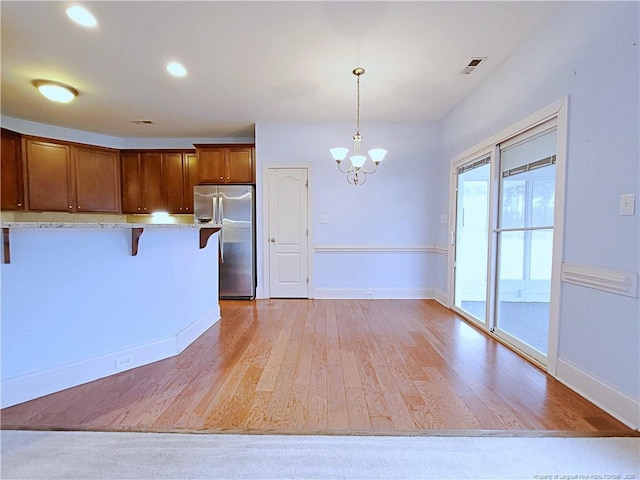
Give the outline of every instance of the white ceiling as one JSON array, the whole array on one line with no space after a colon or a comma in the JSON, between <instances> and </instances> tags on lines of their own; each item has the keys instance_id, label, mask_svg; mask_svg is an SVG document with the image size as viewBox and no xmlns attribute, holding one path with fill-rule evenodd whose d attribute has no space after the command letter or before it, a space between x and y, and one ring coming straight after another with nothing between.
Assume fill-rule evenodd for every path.
<instances>
[{"instance_id":1,"label":"white ceiling","mask_svg":"<svg viewBox=\"0 0 640 480\"><path fill-rule=\"evenodd\" d=\"M441 118L537 29L539 25L561 8L563 2L397 2L273 1L193 2L113 2L93 1L84 3L98 20L98 28L88 29L72 23L64 12L71 2L1 1L1 113L7 116L120 137L253 137L255 122L355 123L356 77L350 72L359 65L367 70L361 81L361 122L433 121ZM73 85L81 94L68 105L50 103L30 82L41 77ZM164 68L170 60L180 61L190 73L184 78L171 77ZM488 58L468 77L458 74L473 56ZM134 125L131 120L152 120L154 125Z\"/></svg>"}]
</instances>

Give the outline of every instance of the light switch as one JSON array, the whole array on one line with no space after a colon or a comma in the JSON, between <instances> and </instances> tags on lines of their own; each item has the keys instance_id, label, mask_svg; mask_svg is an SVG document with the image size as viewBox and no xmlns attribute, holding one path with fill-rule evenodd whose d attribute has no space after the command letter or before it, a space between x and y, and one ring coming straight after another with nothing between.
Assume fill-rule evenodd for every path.
<instances>
[{"instance_id":1,"label":"light switch","mask_svg":"<svg viewBox=\"0 0 640 480\"><path fill-rule=\"evenodd\" d=\"M635 194L624 194L620 196L620 215L631 216L635 214Z\"/></svg>"},{"instance_id":2,"label":"light switch","mask_svg":"<svg viewBox=\"0 0 640 480\"><path fill-rule=\"evenodd\" d=\"M320 216L320 223L323 224L328 224L329 222L329 216L325 214L321 215Z\"/></svg>"}]
</instances>

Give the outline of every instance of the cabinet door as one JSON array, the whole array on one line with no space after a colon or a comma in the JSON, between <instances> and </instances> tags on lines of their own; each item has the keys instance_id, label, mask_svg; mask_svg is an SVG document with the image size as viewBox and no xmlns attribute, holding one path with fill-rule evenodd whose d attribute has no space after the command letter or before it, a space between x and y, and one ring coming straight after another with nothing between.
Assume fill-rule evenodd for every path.
<instances>
[{"instance_id":1,"label":"cabinet door","mask_svg":"<svg viewBox=\"0 0 640 480\"><path fill-rule=\"evenodd\" d=\"M162 162L162 155L158 152L142 153L143 183L143 213L151 213L161 211L165 211L165 207L163 187Z\"/></svg>"},{"instance_id":2,"label":"cabinet door","mask_svg":"<svg viewBox=\"0 0 640 480\"><path fill-rule=\"evenodd\" d=\"M50 211L72 211L71 194L70 150L67 145L57 144L28 139L26 143L27 151L27 185L29 205L29 210Z\"/></svg>"},{"instance_id":3,"label":"cabinet door","mask_svg":"<svg viewBox=\"0 0 640 480\"><path fill-rule=\"evenodd\" d=\"M197 156L198 184L214 184L225 183L227 175L225 165L226 167L226 153L224 148L208 148L206 149L198 149Z\"/></svg>"},{"instance_id":4,"label":"cabinet door","mask_svg":"<svg viewBox=\"0 0 640 480\"><path fill-rule=\"evenodd\" d=\"M20 135L2 130L0 134L1 138L0 155L0 179L1 177L0 192L1 196L0 203L1 210L17 210L24 209L21 144L21 139Z\"/></svg>"},{"instance_id":5,"label":"cabinet door","mask_svg":"<svg viewBox=\"0 0 640 480\"><path fill-rule=\"evenodd\" d=\"M253 149L249 147L233 147L228 149L228 174L226 180L227 183L254 183L253 153Z\"/></svg>"},{"instance_id":6,"label":"cabinet door","mask_svg":"<svg viewBox=\"0 0 640 480\"><path fill-rule=\"evenodd\" d=\"M116 152L88 147L72 147L74 162L74 167L76 191L76 205L77 211L118 213L120 209L119 194L119 172L118 157Z\"/></svg>"},{"instance_id":7,"label":"cabinet door","mask_svg":"<svg viewBox=\"0 0 640 480\"><path fill-rule=\"evenodd\" d=\"M140 154L136 153L121 153L121 166L122 178L121 187L122 209L122 213L143 213L142 178L142 172L140 158Z\"/></svg>"},{"instance_id":8,"label":"cabinet door","mask_svg":"<svg viewBox=\"0 0 640 480\"><path fill-rule=\"evenodd\" d=\"M163 171L166 200L166 210L172 214L184 213L185 206L184 203L185 194L184 189L185 187L183 165L183 157L182 153L162 153Z\"/></svg>"},{"instance_id":9,"label":"cabinet door","mask_svg":"<svg viewBox=\"0 0 640 480\"><path fill-rule=\"evenodd\" d=\"M184 213L194 213L194 186L198 184L197 171L197 157L195 153L186 153L184 155L183 164L184 180L185 188L184 186L185 206Z\"/></svg>"}]
</instances>

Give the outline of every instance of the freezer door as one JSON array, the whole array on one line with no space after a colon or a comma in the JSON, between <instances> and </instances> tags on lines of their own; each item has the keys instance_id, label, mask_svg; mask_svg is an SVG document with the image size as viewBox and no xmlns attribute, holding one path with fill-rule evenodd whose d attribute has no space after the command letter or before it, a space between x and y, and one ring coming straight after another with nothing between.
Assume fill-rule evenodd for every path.
<instances>
[{"instance_id":1,"label":"freezer door","mask_svg":"<svg viewBox=\"0 0 640 480\"><path fill-rule=\"evenodd\" d=\"M252 186L220 186L218 196L218 212L222 228L219 234L221 239L220 252L221 261L220 268L220 298L255 298L255 267L254 202L254 192Z\"/></svg>"},{"instance_id":2,"label":"freezer door","mask_svg":"<svg viewBox=\"0 0 640 480\"><path fill-rule=\"evenodd\" d=\"M218 217L219 217L217 208L218 204L218 186L194 186L194 215L196 223L218 223Z\"/></svg>"}]
</instances>

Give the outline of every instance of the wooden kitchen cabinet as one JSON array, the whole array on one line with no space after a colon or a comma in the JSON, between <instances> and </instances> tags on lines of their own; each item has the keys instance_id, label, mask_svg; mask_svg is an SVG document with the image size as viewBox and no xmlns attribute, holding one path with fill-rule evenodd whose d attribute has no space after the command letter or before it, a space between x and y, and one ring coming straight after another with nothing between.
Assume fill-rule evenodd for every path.
<instances>
[{"instance_id":1,"label":"wooden kitchen cabinet","mask_svg":"<svg viewBox=\"0 0 640 480\"><path fill-rule=\"evenodd\" d=\"M119 161L117 151L83 146L72 146L73 170L75 181L75 201L76 211L82 212L120 213L120 186Z\"/></svg>"},{"instance_id":2,"label":"wooden kitchen cabinet","mask_svg":"<svg viewBox=\"0 0 640 480\"><path fill-rule=\"evenodd\" d=\"M119 195L119 168L117 151L96 147L46 141L31 138L25 140L26 150L28 209L38 211L120 213Z\"/></svg>"},{"instance_id":3,"label":"wooden kitchen cabinet","mask_svg":"<svg viewBox=\"0 0 640 480\"><path fill-rule=\"evenodd\" d=\"M31 139L25 141L26 146L27 194L29 210L60 212L75 210L72 201L71 156L69 144L56 143Z\"/></svg>"},{"instance_id":4,"label":"wooden kitchen cabinet","mask_svg":"<svg viewBox=\"0 0 640 480\"><path fill-rule=\"evenodd\" d=\"M253 146L241 145L219 146L207 145L195 145L197 156L198 184L227 184L231 183L242 184L253 184L255 181L254 164L254 150Z\"/></svg>"},{"instance_id":5,"label":"wooden kitchen cabinet","mask_svg":"<svg viewBox=\"0 0 640 480\"><path fill-rule=\"evenodd\" d=\"M151 213L165 210L163 183L162 154L158 152L122 152L121 156L122 186L122 212L131 214L140 213Z\"/></svg>"},{"instance_id":6,"label":"wooden kitchen cabinet","mask_svg":"<svg viewBox=\"0 0 640 480\"><path fill-rule=\"evenodd\" d=\"M184 153L168 152L162 154L163 172L166 198L166 210L172 214L186 214L193 213L193 188L197 182L196 159L196 153Z\"/></svg>"},{"instance_id":7,"label":"wooden kitchen cabinet","mask_svg":"<svg viewBox=\"0 0 640 480\"><path fill-rule=\"evenodd\" d=\"M0 210L19 210L24 209L24 192L23 188L21 135L6 129L0 129L1 144L0 149L0 176L1 180L0 187Z\"/></svg>"}]
</instances>

